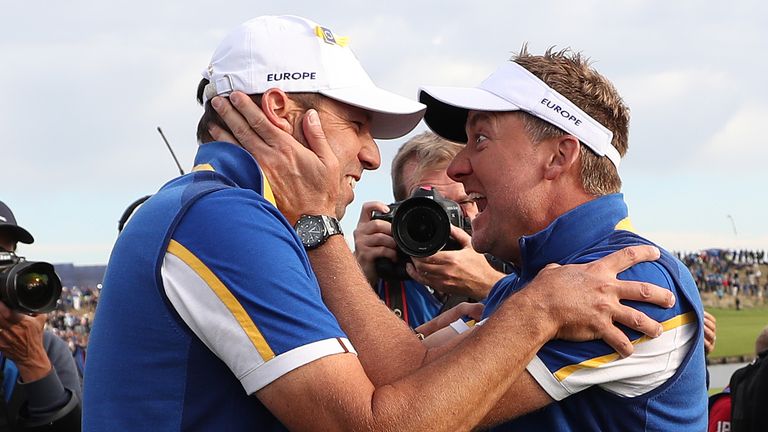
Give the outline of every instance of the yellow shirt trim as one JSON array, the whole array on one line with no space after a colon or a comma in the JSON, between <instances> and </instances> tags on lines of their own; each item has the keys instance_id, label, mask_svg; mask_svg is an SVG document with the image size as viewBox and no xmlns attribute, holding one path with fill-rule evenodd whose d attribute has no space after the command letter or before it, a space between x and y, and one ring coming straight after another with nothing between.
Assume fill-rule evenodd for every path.
<instances>
[{"instance_id":1,"label":"yellow shirt trim","mask_svg":"<svg viewBox=\"0 0 768 432\"><path fill-rule=\"evenodd\" d=\"M235 297L229 290L211 270L191 252L175 240L171 240L168 248L168 252L182 260L200 276L217 296L232 314L238 322L263 359L268 361L275 357L274 353L260 331L242 306Z\"/></svg>"},{"instance_id":2,"label":"yellow shirt trim","mask_svg":"<svg viewBox=\"0 0 768 432\"><path fill-rule=\"evenodd\" d=\"M270 184L262 169L262 180L263 188L262 186L263 191L262 196L268 201L276 207L277 207L275 198Z\"/></svg>"},{"instance_id":3,"label":"yellow shirt trim","mask_svg":"<svg viewBox=\"0 0 768 432\"><path fill-rule=\"evenodd\" d=\"M192 172L201 171L212 171L216 172L212 165L205 163L207 164L200 164L193 167Z\"/></svg>"},{"instance_id":4,"label":"yellow shirt trim","mask_svg":"<svg viewBox=\"0 0 768 432\"><path fill-rule=\"evenodd\" d=\"M635 228L632 224L632 222L629 218L629 216L628 216L623 219L619 221L613 229L618 230L633 232L635 232Z\"/></svg>"},{"instance_id":5,"label":"yellow shirt trim","mask_svg":"<svg viewBox=\"0 0 768 432\"><path fill-rule=\"evenodd\" d=\"M579 370L587 368L596 368L607 363L620 359L618 352L606 355L586 360L580 363L563 367L554 373L555 378L561 382L573 373ZM662 323L663 331L665 332L696 321L696 316L694 311L676 316ZM651 340L651 338L645 335L631 342L635 345Z\"/></svg>"},{"instance_id":6,"label":"yellow shirt trim","mask_svg":"<svg viewBox=\"0 0 768 432\"><path fill-rule=\"evenodd\" d=\"M626 217L617 223L615 227L615 230L622 230L631 232L635 233L636 232L634 227L629 217Z\"/></svg>"}]
</instances>

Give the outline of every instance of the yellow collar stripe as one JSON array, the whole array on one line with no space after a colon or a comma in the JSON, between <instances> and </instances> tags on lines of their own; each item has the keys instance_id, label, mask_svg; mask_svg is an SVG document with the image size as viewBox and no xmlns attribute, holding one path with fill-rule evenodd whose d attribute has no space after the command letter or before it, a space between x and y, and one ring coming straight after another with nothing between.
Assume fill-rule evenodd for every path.
<instances>
[{"instance_id":1,"label":"yellow collar stripe","mask_svg":"<svg viewBox=\"0 0 768 432\"><path fill-rule=\"evenodd\" d=\"M265 175L262 170L262 181L263 187L262 196L276 207L276 202L270 183ZM192 172L203 171L215 171L212 165L206 163L197 165L192 169Z\"/></svg>"},{"instance_id":2,"label":"yellow collar stripe","mask_svg":"<svg viewBox=\"0 0 768 432\"><path fill-rule=\"evenodd\" d=\"M634 227L629 217L626 217L617 223L615 227L615 230L622 230L631 232L635 233L636 232Z\"/></svg>"},{"instance_id":3,"label":"yellow collar stripe","mask_svg":"<svg viewBox=\"0 0 768 432\"><path fill-rule=\"evenodd\" d=\"M269 182L266 176L262 170L262 181L263 187L262 196L268 201L276 207L277 207L275 198Z\"/></svg>"},{"instance_id":4,"label":"yellow collar stripe","mask_svg":"<svg viewBox=\"0 0 768 432\"><path fill-rule=\"evenodd\" d=\"M207 164L200 164L193 167L192 172L203 171L212 171L216 172L212 165L205 163Z\"/></svg>"},{"instance_id":5,"label":"yellow collar stripe","mask_svg":"<svg viewBox=\"0 0 768 432\"><path fill-rule=\"evenodd\" d=\"M238 322L265 362L271 360L275 355L260 331L242 306L231 292L211 270L191 252L175 240L171 240L167 251L180 259L190 267L198 276L202 278L232 314Z\"/></svg>"},{"instance_id":6,"label":"yellow collar stripe","mask_svg":"<svg viewBox=\"0 0 768 432\"><path fill-rule=\"evenodd\" d=\"M618 352L586 360L580 363L563 367L554 373L557 380L561 382L576 371L587 368L596 368L613 361L620 359ZM662 323L663 331L665 332L696 321L696 317L695 312L688 312L688 313L676 316ZM651 340L649 336L643 336L631 342L635 345Z\"/></svg>"}]
</instances>

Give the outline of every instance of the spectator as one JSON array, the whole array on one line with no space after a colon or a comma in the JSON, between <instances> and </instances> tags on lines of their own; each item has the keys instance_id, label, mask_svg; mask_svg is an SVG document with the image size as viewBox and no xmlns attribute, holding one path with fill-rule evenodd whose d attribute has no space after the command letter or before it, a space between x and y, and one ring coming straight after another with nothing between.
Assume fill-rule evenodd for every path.
<instances>
[{"instance_id":1,"label":"spectator","mask_svg":"<svg viewBox=\"0 0 768 432\"><path fill-rule=\"evenodd\" d=\"M768 425L764 415L765 404L768 400L768 341L768 327L765 327L756 338L755 345L756 358L753 363L736 371L731 378L731 385L727 386L723 391L714 395L709 398L709 409L708 432L724 432L765 431ZM732 392L732 385L734 393L741 392L735 401ZM733 420L739 419L732 426L732 415L738 415Z\"/></svg>"},{"instance_id":2,"label":"spectator","mask_svg":"<svg viewBox=\"0 0 768 432\"><path fill-rule=\"evenodd\" d=\"M381 299L410 326L415 328L425 323L444 311L462 301L485 299L492 286L505 274L493 268L484 255L475 252L471 247L469 234L457 229L453 229L461 246L459 250L443 251L427 258L412 258L407 267L409 279L396 276L385 278L377 273L376 260L386 259L393 263L405 260L392 237L391 223L370 217L373 212L387 213L391 209L382 202L364 203L359 221L354 233L356 258L367 278ZM450 179L444 170L463 146L438 137L430 132L425 132L412 138L401 147L393 160L392 169L393 192L396 201L402 201L411 196L416 189L423 186L433 187L446 198L458 203L464 216L471 220L477 213L477 208L472 198L465 193L463 185Z\"/></svg>"},{"instance_id":3,"label":"spectator","mask_svg":"<svg viewBox=\"0 0 768 432\"><path fill-rule=\"evenodd\" d=\"M47 315L32 316L9 309L5 303L0 302L0 390L0 431L53 431L74 432L80 430L81 385L74 362L65 342L44 328ZM28 231L18 225L12 211L0 201L0 250L15 253L18 242L31 244L35 239Z\"/></svg>"}]
</instances>

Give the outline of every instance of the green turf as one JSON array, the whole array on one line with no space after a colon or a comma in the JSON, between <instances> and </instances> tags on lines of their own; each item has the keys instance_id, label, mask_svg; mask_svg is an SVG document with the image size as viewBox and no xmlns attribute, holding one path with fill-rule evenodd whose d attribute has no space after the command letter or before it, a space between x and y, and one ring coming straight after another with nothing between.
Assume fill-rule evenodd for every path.
<instances>
[{"instance_id":1,"label":"green turf","mask_svg":"<svg viewBox=\"0 0 768 432\"><path fill-rule=\"evenodd\" d=\"M750 355L754 354L754 342L761 330L768 325L768 305L759 307L747 308L738 311L734 309L705 308L717 318L716 342L714 351L710 353L710 357L722 357L727 356Z\"/></svg>"}]
</instances>

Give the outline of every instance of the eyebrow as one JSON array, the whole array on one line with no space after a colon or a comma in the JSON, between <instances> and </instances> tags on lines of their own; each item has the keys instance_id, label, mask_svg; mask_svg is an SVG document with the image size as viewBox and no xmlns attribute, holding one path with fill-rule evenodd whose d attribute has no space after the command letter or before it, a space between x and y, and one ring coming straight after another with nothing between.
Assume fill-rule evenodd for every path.
<instances>
[{"instance_id":1,"label":"eyebrow","mask_svg":"<svg viewBox=\"0 0 768 432\"><path fill-rule=\"evenodd\" d=\"M476 112L469 115L466 127L467 131L472 128L476 126L478 122L485 121L491 121L494 117L492 113L488 112Z\"/></svg>"}]
</instances>

